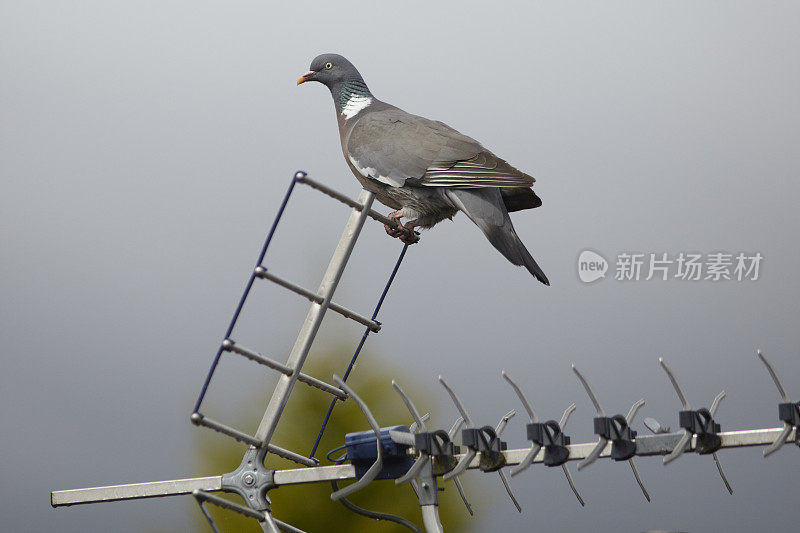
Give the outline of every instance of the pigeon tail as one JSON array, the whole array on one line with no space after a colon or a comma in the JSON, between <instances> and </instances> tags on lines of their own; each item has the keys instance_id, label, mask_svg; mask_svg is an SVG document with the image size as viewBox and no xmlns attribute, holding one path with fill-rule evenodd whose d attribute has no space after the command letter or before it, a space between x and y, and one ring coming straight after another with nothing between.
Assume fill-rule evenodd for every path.
<instances>
[{"instance_id":1,"label":"pigeon tail","mask_svg":"<svg viewBox=\"0 0 800 533\"><path fill-rule=\"evenodd\" d=\"M499 226L493 226L476 223L482 230L492 245L499 251L513 264L519 266L523 266L538 280L544 284L549 286L550 284L548 279L543 271L529 252L518 236L509 218L507 225Z\"/></svg>"},{"instance_id":2,"label":"pigeon tail","mask_svg":"<svg viewBox=\"0 0 800 533\"><path fill-rule=\"evenodd\" d=\"M500 190L503 202L506 208L509 213L516 211L541 207L542 201L531 188L525 187L516 187L510 188L501 186Z\"/></svg>"},{"instance_id":3,"label":"pigeon tail","mask_svg":"<svg viewBox=\"0 0 800 533\"><path fill-rule=\"evenodd\" d=\"M446 194L453 201L457 208L463 212L483 231L490 243L508 259L513 265L524 266L538 280L544 284L550 286L549 280L524 245L516 233L501 196L498 188L477 188L475 189L449 189Z\"/></svg>"},{"instance_id":4,"label":"pigeon tail","mask_svg":"<svg viewBox=\"0 0 800 533\"><path fill-rule=\"evenodd\" d=\"M517 244L523 260L524 265L529 272L539 281L548 286L550 285L549 280L541 268L534 259L516 234L512 225L512 230L517 240Z\"/></svg>"}]
</instances>

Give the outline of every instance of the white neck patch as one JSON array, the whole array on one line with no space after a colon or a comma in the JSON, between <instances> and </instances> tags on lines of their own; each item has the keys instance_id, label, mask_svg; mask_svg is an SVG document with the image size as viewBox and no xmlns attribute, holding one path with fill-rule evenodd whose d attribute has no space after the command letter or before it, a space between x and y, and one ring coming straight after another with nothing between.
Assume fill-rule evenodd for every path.
<instances>
[{"instance_id":1,"label":"white neck patch","mask_svg":"<svg viewBox=\"0 0 800 533\"><path fill-rule=\"evenodd\" d=\"M345 119L350 119L372 103L373 99L368 96L362 96L353 94L343 108L341 114L344 115Z\"/></svg>"}]
</instances>

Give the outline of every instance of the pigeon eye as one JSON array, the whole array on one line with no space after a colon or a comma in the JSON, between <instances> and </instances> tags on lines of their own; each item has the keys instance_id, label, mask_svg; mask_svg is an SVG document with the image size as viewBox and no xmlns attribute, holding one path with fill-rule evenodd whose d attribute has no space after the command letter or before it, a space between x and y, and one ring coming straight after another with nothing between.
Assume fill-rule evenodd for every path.
<instances>
[{"instance_id":1,"label":"pigeon eye","mask_svg":"<svg viewBox=\"0 0 800 533\"><path fill-rule=\"evenodd\" d=\"M333 64L331 62L327 62L325 65L325 69L331 70L330 69L332 68Z\"/></svg>"}]
</instances>

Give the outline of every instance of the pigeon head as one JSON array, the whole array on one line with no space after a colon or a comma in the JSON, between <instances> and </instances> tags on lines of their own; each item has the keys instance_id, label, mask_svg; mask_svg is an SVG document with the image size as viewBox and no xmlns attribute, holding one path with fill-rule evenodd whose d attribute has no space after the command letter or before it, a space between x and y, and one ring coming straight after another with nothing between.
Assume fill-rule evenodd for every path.
<instances>
[{"instance_id":1,"label":"pigeon head","mask_svg":"<svg viewBox=\"0 0 800 533\"><path fill-rule=\"evenodd\" d=\"M309 71L297 80L297 85L311 81L319 82L328 87L334 100L337 112L342 113L348 118L372 103L373 97L359 72L352 63L342 56L337 54L323 54L316 57L311 63Z\"/></svg>"}]
</instances>

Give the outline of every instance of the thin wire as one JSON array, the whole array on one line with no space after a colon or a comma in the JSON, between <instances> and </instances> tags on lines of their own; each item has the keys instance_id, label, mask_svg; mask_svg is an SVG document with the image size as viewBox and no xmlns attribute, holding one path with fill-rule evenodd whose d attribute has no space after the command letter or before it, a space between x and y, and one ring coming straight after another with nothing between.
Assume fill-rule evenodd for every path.
<instances>
[{"instance_id":1,"label":"thin wire","mask_svg":"<svg viewBox=\"0 0 800 533\"><path fill-rule=\"evenodd\" d=\"M352 511L363 516L377 520L384 520L393 522L405 527L416 533L422 533L420 529L414 524L405 518L390 514L381 512L364 509L352 503L346 498L342 497L338 501ZM331 485L334 491L338 491L339 489L337 481L331 481Z\"/></svg>"},{"instance_id":2,"label":"thin wire","mask_svg":"<svg viewBox=\"0 0 800 533\"><path fill-rule=\"evenodd\" d=\"M341 450L346 448L348 444L343 444L331 450L326 454L326 458L333 463L338 464L344 462L347 458L347 451L338 458L333 458L329 457L334 453Z\"/></svg>"},{"instance_id":3,"label":"thin wire","mask_svg":"<svg viewBox=\"0 0 800 533\"><path fill-rule=\"evenodd\" d=\"M263 246L256 262L256 267L260 266L263 261L274 234L296 184L298 180L297 176L305 176L304 172L297 172L292 180ZM235 326L256 277L254 267L243 294L237 306L233 316L225 334L224 339L229 338ZM198 413L201 405L206 393L211 380L224 350L221 344L220 345L207 375L196 403L193 412Z\"/></svg>"},{"instance_id":4,"label":"thin wire","mask_svg":"<svg viewBox=\"0 0 800 533\"><path fill-rule=\"evenodd\" d=\"M204 502L198 498L196 498L202 512L209 524L214 533L220 533L213 519L208 511L205 507Z\"/></svg>"},{"instance_id":5,"label":"thin wire","mask_svg":"<svg viewBox=\"0 0 800 533\"><path fill-rule=\"evenodd\" d=\"M372 315L371 320L375 321L378 314L392 284L403 260L409 245L405 244L400 255L386 284ZM338 398L334 398L329 406L316 439L309 454L309 458L314 458L322 438L327 425L329 421ZM366 328L346 370L343 375L343 381L347 380L353 368L357 358L364 345L367 338L371 332L370 328Z\"/></svg>"}]
</instances>

